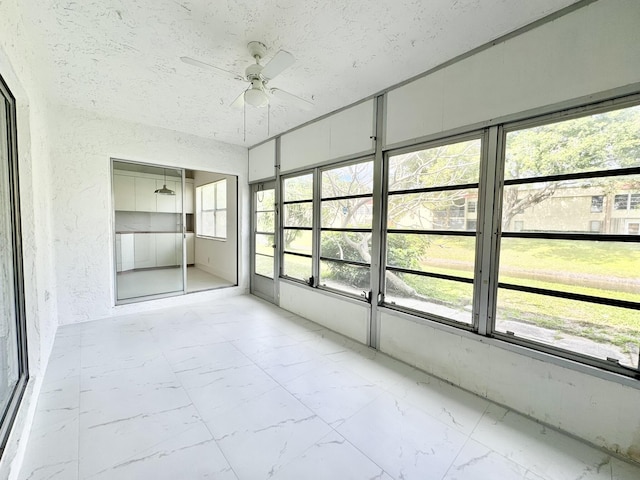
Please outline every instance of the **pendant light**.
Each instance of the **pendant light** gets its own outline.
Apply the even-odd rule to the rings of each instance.
[[[166,169],[163,169],[164,177],[164,184],[162,188],[160,189],[156,189],[154,193],[156,194],[167,195],[175,195],[174,191],[167,188],[166,183]]]

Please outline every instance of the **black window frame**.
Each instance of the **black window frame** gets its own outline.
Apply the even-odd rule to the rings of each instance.
[[[280,181],[282,204],[280,219],[281,240],[280,265],[280,271],[278,276],[285,279],[306,284],[310,286],[316,286],[316,277],[314,274],[314,253],[315,235],[314,231],[316,195],[316,181],[317,173],[315,168],[302,171],[281,176]],[[295,230],[311,232],[312,238],[312,253],[308,254],[286,250],[286,244],[285,239],[287,230]],[[286,191],[285,184],[287,180],[294,178],[307,176],[311,174],[311,182],[312,194],[311,198],[291,200],[286,200]],[[309,226],[301,226],[293,227],[285,225],[285,221],[287,205],[307,205],[311,205],[312,218]],[[311,263],[311,270],[307,278],[301,278],[288,275],[285,272],[285,255],[290,255],[309,259]]]
[[[20,203],[19,174],[16,101],[3,77],[0,74],[0,100],[5,102],[6,112],[8,155],[8,172],[10,201],[9,212],[12,229],[12,240],[14,276],[13,280],[15,296],[14,301],[16,320],[16,329],[18,357],[18,378],[11,394],[11,398],[4,412],[0,412],[0,459],[4,453],[8,438],[15,421],[29,378],[25,300],[23,258]],[[0,168],[5,168],[3,164]]]
[[[319,212],[317,229],[319,237],[318,243],[321,243],[323,232],[353,233],[370,233],[373,237],[373,211],[372,214],[372,221],[369,228],[362,228],[346,227],[342,228],[326,227],[322,226],[322,206],[324,202],[359,199],[371,199],[372,205],[374,196],[373,175],[375,159],[369,156],[367,157],[354,159],[342,162],[333,163],[318,169],[316,180],[318,183],[317,191],[319,192],[318,205]],[[360,299],[367,299],[370,297],[371,285],[371,262],[365,262],[335,258],[322,255],[321,247],[319,248],[317,257],[318,269],[317,288]],[[372,177],[372,189],[370,193],[351,194],[338,196],[330,196],[324,197],[322,191],[322,179],[325,172],[365,163],[371,163]],[[349,265],[359,268],[369,268],[369,286],[360,292],[358,288],[354,287],[354,292],[344,289],[333,287],[322,282],[321,267],[321,262]]]
[[[384,161],[383,229],[381,233],[385,248],[383,252],[380,288],[382,293],[379,305],[391,309],[417,316],[443,324],[466,330],[478,331],[479,287],[479,267],[481,260],[479,226],[483,223],[484,213],[480,205],[480,199],[484,197],[484,179],[486,175],[487,150],[487,129],[482,129],[468,133],[392,150],[385,152]],[[390,158],[396,155],[430,149],[475,140],[480,142],[480,152],[478,182],[464,183],[452,185],[389,191],[389,166]],[[463,206],[462,218],[463,228],[459,229],[426,229],[418,230],[389,228],[387,222],[388,204],[391,197],[399,195],[451,191],[463,191],[468,189],[476,189],[477,193],[476,201],[478,205],[475,230],[468,230]],[[412,234],[423,235],[474,237],[474,265],[472,278],[454,275],[446,275],[437,273],[397,267],[388,264],[388,238],[390,234],[408,235]],[[472,286],[472,301],[471,322],[463,322],[431,312],[397,304],[387,298],[387,272],[402,273],[443,280],[455,281]]]
[[[495,327],[496,309],[498,289],[501,288],[602,305],[640,310],[640,302],[627,301],[523,286],[498,281],[500,250],[500,242],[503,238],[557,239],[561,240],[598,241],[640,243],[640,236],[624,234],[580,233],[511,231],[503,232],[501,228],[502,209],[502,193],[505,186],[520,184],[531,184],[545,182],[579,180],[597,178],[612,178],[633,175],[640,175],[640,166],[605,170],[591,171],[517,179],[504,179],[504,171],[506,136],[509,132],[557,123],[565,121],[633,107],[640,107],[640,101],[622,99],[618,102],[609,101],[545,115],[522,121],[501,124],[499,142],[503,148],[497,159],[499,166],[497,199],[494,214],[494,224],[498,225],[497,231],[497,248],[495,252],[493,279],[494,286],[489,300],[491,307],[488,335],[498,339],[560,357],[640,380],[640,364],[635,368],[620,364],[612,358],[603,359],[572,350],[518,336],[510,332],[497,331]],[[630,193],[612,195],[611,211],[628,210]],[[616,198],[626,197],[625,209],[616,208]]]

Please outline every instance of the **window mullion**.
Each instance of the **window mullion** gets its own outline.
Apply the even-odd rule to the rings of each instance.
[[[369,335],[369,346],[378,349],[380,345],[380,323],[378,311],[378,305],[382,300],[384,294],[385,242],[385,236],[384,231],[386,226],[385,213],[386,178],[384,172],[384,164],[383,141],[384,97],[380,96],[376,99],[375,140],[375,155],[373,163],[373,190],[372,219],[372,234],[370,276],[371,305]]]
[[[321,208],[321,176],[318,168],[313,169],[313,198],[312,209],[313,213],[312,230],[312,275],[313,281],[311,286],[317,287],[319,283],[320,273],[320,246]]]
[[[479,283],[478,287],[480,298],[480,306],[478,320],[478,333],[482,335],[492,335],[494,327],[497,293],[500,239],[503,175],[504,161],[504,135],[502,127],[493,126],[488,131],[486,173],[484,184],[485,188],[481,254],[481,270],[478,277]]]

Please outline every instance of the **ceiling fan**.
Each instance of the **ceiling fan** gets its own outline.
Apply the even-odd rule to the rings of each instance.
[[[266,86],[269,82],[295,62],[293,55],[283,50],[278,51],[270,61],[264,66],[259,63],[264,56],[267,49],[263,43],[256,41],[248,42],[247,47],[251,56],[255,59],[255,63],[248,66],[243,75],[188,57],[180,57],[183,62],[194,66],[206,68],[233,78],[251,84],[230,104],[233,106],[242,107],[246,104],[259,108],[269,105],[270,95],[292,104],[302,109],[308,110],[312,108],[313,104],[302,98],[280,89]]]

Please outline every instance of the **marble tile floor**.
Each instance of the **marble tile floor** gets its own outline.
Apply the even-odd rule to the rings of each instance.
[[[39,400],[20,480],[189,479],[339,479],[430,479],[554,480],[577,479],[638,480],[640,468],[450,385],[249,295],[217,301],[59,328]]]

